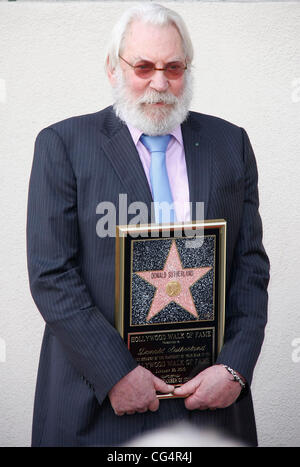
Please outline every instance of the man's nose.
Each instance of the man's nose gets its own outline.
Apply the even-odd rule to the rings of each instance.
[[[165,76],[164,72],[160,70],[156,70],[154,74],[151,78],[150,85],[151,88],[156,90],[157,91],[162,92],[167,90],[169,85],[169,83],[166,77]]]

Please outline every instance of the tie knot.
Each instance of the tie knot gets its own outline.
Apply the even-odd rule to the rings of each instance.
[[[149,151],[150,153],[157,152],[161,152],[165,153],[169,142],[171,138],[171,135],[155,136],[148,136],[143,134],[140,138],[141,141],[144,145]]]

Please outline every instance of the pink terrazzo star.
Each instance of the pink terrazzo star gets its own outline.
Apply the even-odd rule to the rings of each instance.
[[[195,317],[198,318],[198,316],[190,289],[192,285],[206,274],[213,268],[211,267],[189,268],[191,269],[183,268],[181,262],[175,241],[173,241],[163,270],[155,271],[136,272],[139,276],[157,288],[146,320],[147,322],[156,315],[167,305],[171,302],[175,302]]]

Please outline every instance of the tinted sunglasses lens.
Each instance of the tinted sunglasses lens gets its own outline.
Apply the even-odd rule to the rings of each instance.
[[[163,70],[165,75],[168,79],[176,79],[182,76],[186,68],[185,64],[181,62],[169,62]],[[135,73],[138,77],[146,79],[151,77],[156,69],[155,65],[151,62],[145,61],[135,65],[134,69]]]
[[[166,77],[170,79],[174,79],[178,78],[182,76],[185,70],[186,66],[181,62],[172,62],[168,64],[167,64],[165,68],[165,73]]]
[[[134,71],[135,69],[135,74],[141,78],[149,78],[154,72],[155,66],[153,63],[149,62],[143,62],[135,66]]]

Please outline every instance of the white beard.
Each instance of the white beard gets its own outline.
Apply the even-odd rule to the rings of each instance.
[[[185,81],[182,95],[178,97],[168,92],[159,92],[149,88],[140,98],[136,99],[130,95],[123,77],[122,71],[119,66],[116,71],[117,83],[113,88],[114,108],[116,115],[123,121],[142,131],[145,134],[151,136],[164,135],[169,133],[184,121],[187,117],[192,96],[192,76],[190,71],[186,71],[184,77]],[[146,108],[144,104],[158,103],[163,101],[167,106]]]

